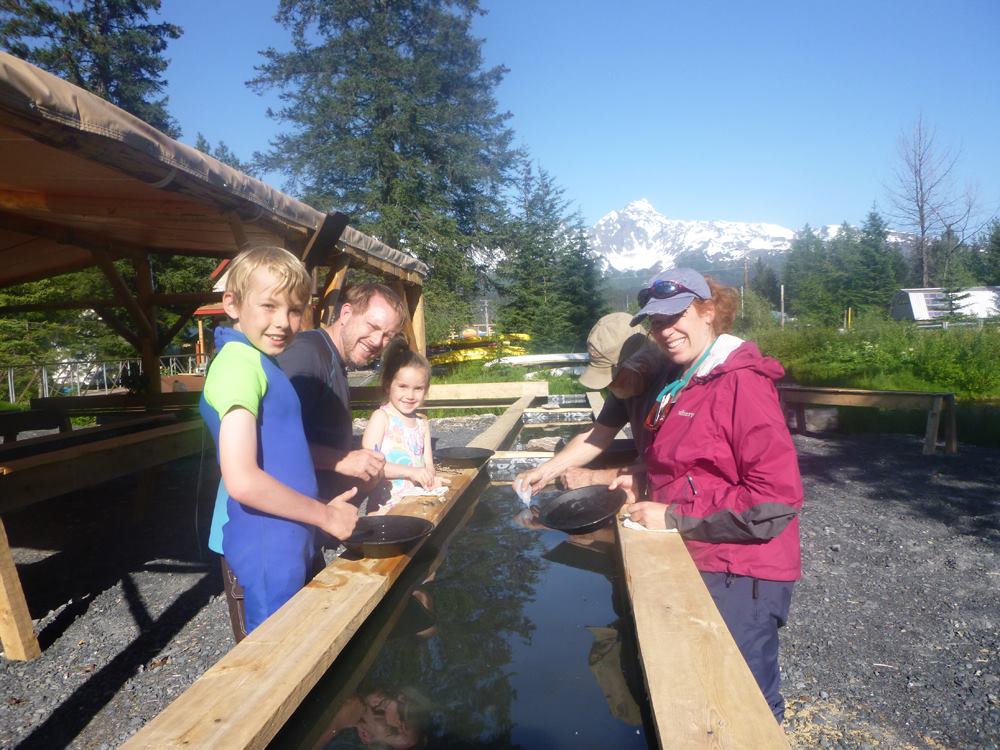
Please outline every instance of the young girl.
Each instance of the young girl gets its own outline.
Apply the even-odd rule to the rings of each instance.
[[[409,349],[404,340],[396,340],[390,344],[383,358],[382,387],[386,402],[372,414],[362,439],[362,448],[381,452],[386,458],[385,475],[392,485],[372,493],[383,503],[377,512],[382,513],[398,502],[402,493],[417,486],[430,490],[447,483],[436,477],[432,459],[432,448],[428,419],[416,412],[426,398],[430,376],[430,365],[424,356]]]

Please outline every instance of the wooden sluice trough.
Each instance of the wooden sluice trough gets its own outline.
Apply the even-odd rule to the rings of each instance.
[[[353,670],[345,690],[351,690],[354,670],[363,674],[364,665],[336,662],[339,654],[394,584],[407,585],[406,568],[425,540],[402,555],[388,558],[350,560],[339,557],[267,621],[236,646],[122,747],[137,748],[265,748],[330,666]],[[660,748],[785,748],[789,747],[678,535],[625,529],[618,520],[616,532],[655,732]],[[457,509],[446,525],[460,527],[470,506],[467,502],[486,480],[482,469],[465,469],[454,472],[448,493],[440,499],[416,498],[390,511],[422,516],[440,527],[452,509]],[[524,423],[524,411],[539,402],[547,387],[531,389],[510,405],[494,424],[468,445],[497,451],[508,443]],[[501,452],[497,458],[543,460],[552,454]],[[467,386],[482,395],[487,385]],[[392,623],[380,622],[380,632]],[[475,399],[465,396],[467,407]],[[589,405],[599,405],[599,395]]]

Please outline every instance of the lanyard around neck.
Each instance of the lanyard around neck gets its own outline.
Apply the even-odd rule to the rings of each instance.
[[[679,393],[685,387],[712,350],[716,339],[714,339],[708,347],[691,367],[689,367],[681,377],[667,384],[658,395],[645,421],[646,428],[650,430],[657,430],[664,420],[671,404],[676,400]]]

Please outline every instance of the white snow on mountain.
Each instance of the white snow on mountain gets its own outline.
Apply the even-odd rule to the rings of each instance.
[[[666,268],[674,264],[676,258],[682,254],[702,256],[708,264],[725,264],[741,261],[744,257],[771,254],[783,254],[789,250],[796,231],[776,224],[723,221],[693,221],[669,219],[657,211],[646,198],[630,202],[624,209],[610,212],[598,221],[590,231],[591,246],[610,268],[619,271],[629,271]],[[835,236],[840,229],[839,225],[827,225],[816,230],[818,236],[825,239]],[[905,241],[905,235],[890,233],[890,241]]]

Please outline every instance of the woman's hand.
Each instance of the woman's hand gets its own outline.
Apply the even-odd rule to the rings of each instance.
[[[647,501],[631,503],[627,509],[629,519],[644,526],[649,529],[666,529],[676,527],[667,515],[668,506],[662,503]]]
[[[616,476],[608,485],[610,490],[614,490],[620,488],[624,490],[626,494],[626,503],[630,505],[635,503],[637,499],[636,492],[637,484],[635,475],[628,473],[624,473]]]

